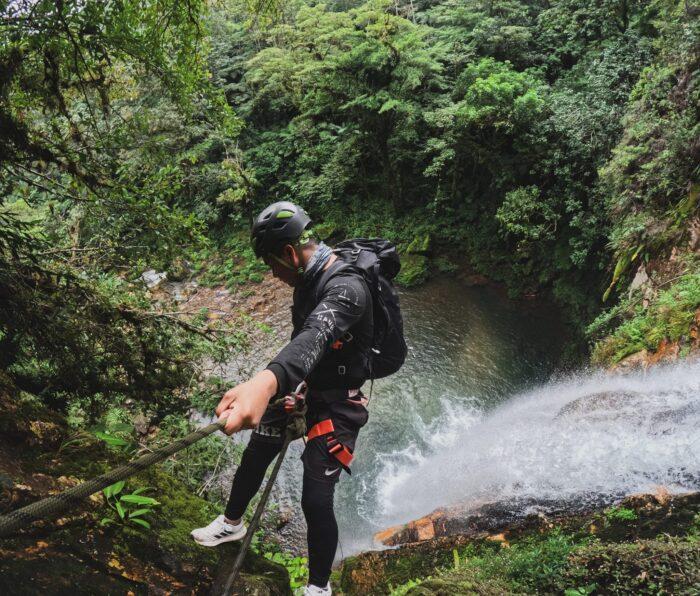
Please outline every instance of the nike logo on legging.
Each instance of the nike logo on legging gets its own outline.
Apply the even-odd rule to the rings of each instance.
[[[327,476],[329,476],[333,474],[339,470],[339,468],[334,468],[336,469],[326,469],[323,473]]]

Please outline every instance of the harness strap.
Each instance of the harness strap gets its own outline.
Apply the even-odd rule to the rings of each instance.
[[[315,425],[308,431],[307,436],[307,440],[311,440],[319,436],[325,435],[334,432],[334,427],[333,423],[331,419],[327,419],[321,421]]]
[[[320,436],[328,435],[327,440],[329,451],[345,468],[349,468],[354,456],[350,450],[336,439],[333,434],[335,429],[331,419],[325,419],[313,426],[309,431],[307,435],[307,440],[311,440]]]
[[[333,455],[341,464],[348,469],[353,459],[353,455],[348,448],[343,445],[339,443],[330,449],[330,451]]]

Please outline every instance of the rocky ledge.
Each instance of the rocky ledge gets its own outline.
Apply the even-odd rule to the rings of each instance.
[[[408,588],[398,593],[416,595],[538,593],[561,593],[584,582],[586,590],[569,594],[614,593],[668,593],[691,594],[700,583],[700,492],[673,496],[661,488],[657,493],[630,496],[610,507],[572,514],[557,513],[521,515],[521,507],[514,510],[506,504],[484,504],[469,515],[454,519],[457,508],[441,509],[419,520],[378,534],[377,538],[385,544],[402,545],[394,549],[366,552],[343,561],[341,584],[345,595],[388,594],[401,585]],[[539,564],[551,566],[537,575]]]

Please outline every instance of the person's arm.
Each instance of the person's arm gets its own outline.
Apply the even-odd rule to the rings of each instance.
[[[278,386],[276,395],[281,396],[293,391],[297,385],[309,375],[330,347],[332,343],[341,338],[364,314],[369,302],[368,290],[364,282],[357,275],[341,274],[329,280],[319,303],[306,319],[300,331],[270,363],[266,369],[274,374]]]

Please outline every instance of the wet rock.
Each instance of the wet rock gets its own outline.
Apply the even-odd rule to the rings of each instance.
[[[646,367],[653,365],[666,362],[672,362],[677,360],[679,356],[680,350],[679,342],[671,342],[667,339],[663,339],[655,351],[648,356]]]
[[[603,392],[584,396],[576,399],[562,407],[555,418],[564,418],[572,416],[587,415],[603,411],[609,413],[608,417],[623,416],[627,415],[626,411],[622,411],[621,407],[637,401],[641,398],[640,394],[633,392]]]
[[[437,538],[458,535],[473,538],[500,534],[512,524],[526,520],[535,525],[545,524],[547,517],[542,515],[542,511],[547,511],[554,515],[563,513],[572,504],[561,501],[553,501],[522,499],[509,502],[475,503],[464,503],[438,509],[423,517],[405,524],[392,527],[377,533],[374,537],[376,542],[386,546],[394,546],[425,541]]]
[[[646,369],[648,365],[649,352],[645,349],[644,349],[622,359],[616,364],[610,368],[610,372],[632,372]]]
[[[142,436],[146,436],[149,432],[150,428],[150,421],[143,413],[139,412],[133,417],[132,421],[134,428],[137,433]]]
[[[639,267],[629,287],[629,294],[630,298],[634,291],[643,287],[649,282],[649,277],[643,264],[639,266]]]
[[[141,274],[141,279],[149,290],[155,289],[159,286],[166,280],[167,276],[167,272],[158,272],[154,269],[150,269]]]
[[[472,539],[462,536],[442,538],[404,546],[397,550],[371,551],[344,560],[341,572],[341,588],[346,596],[364,596],[370,594],[389,594],[392,586],[400,585],[418,577],[424,577],[433,573],[435,569],[452,565],[453,557],[452,550],[456,547],[460,547],[469,543]]]
[[[182,258],[179,257],[174,259],[167,273],[167,276],[170,281],[180,282],[188,278],[192,272],[189,262]]]
[[[491,590],[472,587],[468,589],[454,577],[441,575],[445,569],[454,569],[453,549],[461,550],[467,543],[478,549],[491,545],[485,552],[493,553],[493,542],[504,548],[555,529],[569,535],[595,534],[601,543],[609,542],[611,551],[618,549],[617,541],[645,541],[665,534],[664,544],[672,544],[672,539],[685,537],[700,513],[700,492],[673,496],[662,486],[654,493],[629,496],[619,501],[613,509],[594,509],[574,511],[571,507],[554,510],[555,504],[549,504],[550,513],[524,515],[523,511],[532,510],[532,506],[523,508],[524,504],[496,503],[481,506],[476,513],[472,511],[465,529],[458,533],[407,544],[398,543],[395,549],[362,553],[344,560],[341,572],[341,586],[347,596],[365,594],[389,594],[394,586],[438,573],[438,579],[425,582],[408,594],[442,595],[453,594],[501,594],[508,593],[505,585]],[[430,519],[437,534],[439,521],[449,514],[457,512],[458,508],[440,509],[422,520]],[[695,542],[693,548],[682,553],[683,558],[689,554],[688,565],[681,566],[686,572],[697,562],[700,549]],[[614,511],[633,510],[633,515],[614,515]],[[414,527],[416,538],[419,525],[414,522],[401,528]],[[684,578],[675,577],[679,585],[689,585]],[[626,581],[636,576],[628,575],[617,577]],[[466,521],[462,519],[461,524],[464,529]],[[608,563],[615,563],[615,559],[609,559]],[[569,585],[585,585],[581,582]]]

